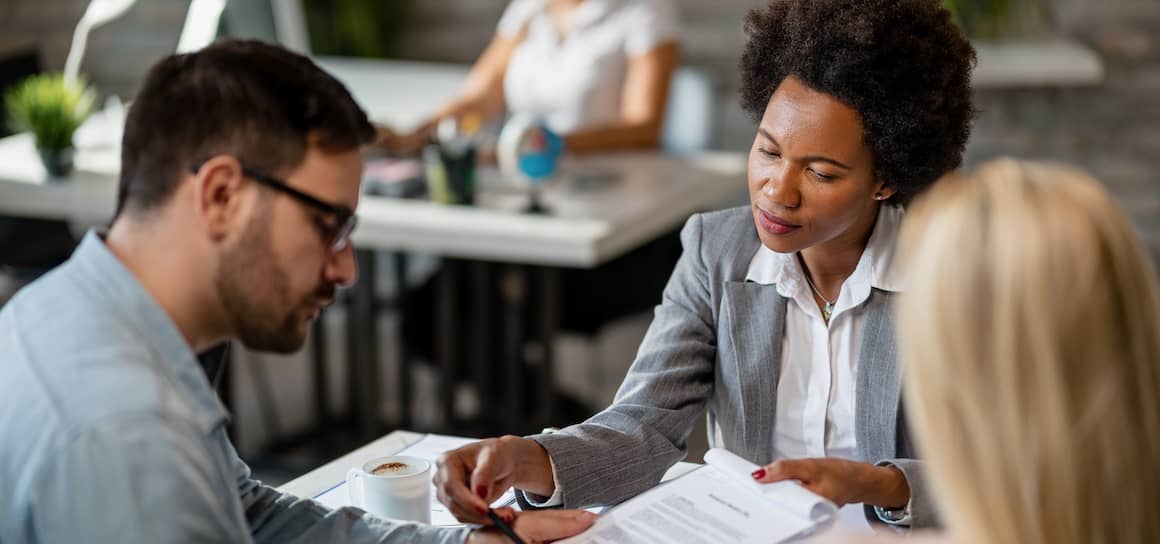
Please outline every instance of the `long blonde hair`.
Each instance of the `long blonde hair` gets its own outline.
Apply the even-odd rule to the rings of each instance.
[[[971,175],[954,174],[940,182],[909,212],[902,239],[909,280],[898,314],[906,400],[920,451],[928,461],[931,489],[955,542],[974,544],[1160,543],[1160,302],[1154,269],[1124,216],[1096,181],[1071,167],[1003,159],[984,164]]]

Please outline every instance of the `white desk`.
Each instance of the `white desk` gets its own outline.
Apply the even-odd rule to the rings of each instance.
[[[592,268],[626,253],[681,225],[693,212],[716,208],[746,192],[744,154],[712,152],[683,156],[648,153],[623,153],[572,159],[562,167],[562,182],[544,188],[543,200],[553,215],[529,215],[511,211],[525,204],[525,193],[501,184],[481,183],[477,207],[445,206],[419,200],[364,196],[359,205],[360,224],[354,235],[355,247],[365,250],[414,251],[481,262],[500,262],[533,266],[531,283],[545,286],[522,308],[537,307],[541,315],[558,316],[558,301],[553,299],[556,276],[551,267]],[[0,139],[0,214],[103,224],[112,216],[115,204],[117,161],[109,152],[83,151],[77,154],[78,170],[64,180],[48,181],[28,135]],[[348,320],[352,338],[370,339],[378,334],[374,317],[374,259],[364,253],[360,256],[361,282],[352,288],[350,309],[358,318]],[[365,388],[357,396],[369,415],[378,401],[374,367],[379,359],[376,342],[348,342],[351,364],[368,373]],[[447,318],[437,322],[438,338],[483,338],[484,334],[461,334]],[[541,345],[551,345],[556,318],[545,320],[537,336]],[[438,355],[440,371],[452,376],[457,355],[447,351]],[[526,414],[522,395],[508,395],[505,413]],[[410,406],[409,371],[403,370],[398,377],[405,393],[399,400],[402,407]],[[449,386],[443,390],[445,412],[451,411],[453,393]],[[544,417],[543,425],[557,424],[550,409],[534,411]],[[454,279],[448,279],[446,298],[457,304]],[[374,424],[368,420],[361,425],[365,436],[374,436]],[[484,308],[475,320],[494,320],[491,309]],[[408,408],[402,408],[400,425],[409,425]],[[511,347],[508,358],[522,357],[523,349]],[[487,347],[471,346],[469,352],[489,354]],[[542,367],[551,366],[551,352],[544,352]],[[483,265],[489,278],[499,273],[493,266]],[[514,374],[520,367],[506,364],[502,370]],[[508,315],[515,316],[524,310],[514,307]],[[551,378],[545,371],[541,377],[549,385]],[[539,400],[541,405],[553,402],[546,396]],[[489,366],[492,372],[502,371],[498,365]],[[520,340],[502,339],[507,345]]]
[[[425,434],[406,431],[394,431],[347,454],[326,464],[279,487],[281,491],[301,497],[316,497],[345,479],[347,471],[374,457],[392,455],[423,438]]]
[[[420,457],[434,462],[438,455],[473,440],[464,438],[439,435],[428,435],[404,431],[395,431],[358,449],[281,486],[278,490],[300,497],[311,498],[331,508],[350,505],[348,492],[345,488],[345,480],[348,469],[361,465],[372,458],[402,454]],[[455,525],[459,524],[445,507],[437,502],[433,492],[432,525]],[[698,468],[697,464],[681,462],[669,469],[663,478],[663,482]],[[497,504],[514,504],[514,496],[509,493],[505,497],[501,497]]]
[[[495,184],[481,186],[478,207],[446,206],[420,200],[364,196],[359,207],[360,225],[353,238],[358,248],[417,251],[452,257],[531,264],[586,268],[597,266],[681,224],[693,211],[714,208],[745,193],[745,157],[738,153],[712,152],[679,157],[648,152],[615,154],[568,160],[562,170],[562,182],[545,188],[542,199],[556,213],[540,217],[512,212],[523,204],[525,197],[518,189]],[[117,161],[106,153],[86,151],[77,154],[78,169],[66,179],[49,181],[38,159],[30,136],[23,134],[0,139],[0,214],[91,223],[106,222],[115,208]]]
[[[422,453],[408,451],[408,454],[414,454],[434,460],[435,456],[443,451],[443,446],[456,444],[462,438],[427,435],[405,431],[395,431],[303,475],[279,487],[280,491],[300,497],[315,499],[342,494],[338,487],[344,486],[346,474],[350,468],[360,466],[368,460],[377,457],[394,455],[425,440],[436,443],[421,449]],[[864,533],[870,530],[862,512],[861,505],[848,505],[841,509],[838,520],[835,526],[848,533]],[[667,481],[685,474],[701,465],[681,461],[667,471],[661,481]],[[453,520],[442,505],[433,504],[432,523],[448,525]],[[332,499],[320,501],[335,506],[339,505]]]
[[[360,227],[353,238],[358,248],[417,251],[452,257],[540,265],[591,268],[622,254],[682,223],[693,212],[740,200],[745,190],[745,157],[743,153],[706,153],[681,157],[650,153],[632,153],[568,160],[561,170],[567,180],[569,172],[588,179],[611,176],[613,180],[587,191],[582,184],[565,183],[545,189],[544,200],[556,213],[548,217],[509,213],[523,202],[518,193],[498,187],[482,190],[478,207],[449,207],[423,201],[365,197],[360,206]],[[114,210],[119,149],[79,149],[76,171],[63,182],[49,183],[28,134],[0,139],[0,214],[99,223],[106,222]],[[457,92],[470,68],[464,65],[331,57],[318,57],[317,63],[345,84],[372,120],[400,127],[414,126]],[[116,133],[109,126],[98,133]]]

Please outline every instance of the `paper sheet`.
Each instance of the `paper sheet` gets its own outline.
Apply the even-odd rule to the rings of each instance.
[[[832,521],[837,512],[833,505],[794,484],[774,488],[767,486],[757,489],[749,485],[748,472],[740,476],[731,474],[736,456],[719,454],[716,460],[707,454],[706,459],[709,464],[682,477],[661,485],[615,507],[602,516],[593,527],[581,535],[561,542],[568,544],[663,544],[674,542],[693,544],[713,544],[723,542],[746,544],[772,544],[801,536]]]

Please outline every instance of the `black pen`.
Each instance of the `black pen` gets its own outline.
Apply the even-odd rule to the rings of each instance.
[[[499,517],[493,509],[489,507],[487,511],[488,516],[496,526],[501,531],[508,537],[509,537],[514,544],[525,544],[523,540],[518,536],[510,526]]]

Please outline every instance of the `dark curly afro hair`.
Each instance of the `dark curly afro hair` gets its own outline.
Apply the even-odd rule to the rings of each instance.
[[[746,17],[745,26],[747,41],[740,61],[742,106],[756,121],[761,118],[773,91],[791,74],[812,89],[832,96],[858,111],[864,128],[864,138],[875,156],[875,176],[897,191],[892,199],[903,204],[959,165],[975,114],[969,78],[976,61],[973,47],[936,0],[773,0],[766,9],[753,9]]]

